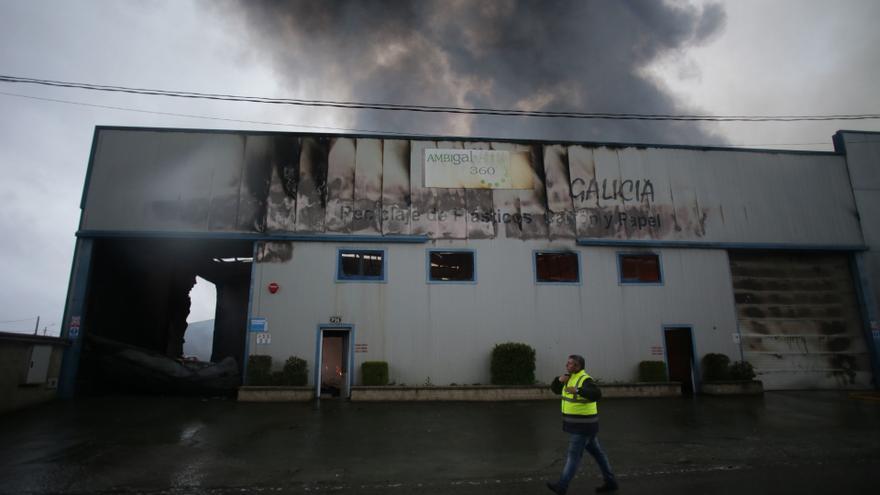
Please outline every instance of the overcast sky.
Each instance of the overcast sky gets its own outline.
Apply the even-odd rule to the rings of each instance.
[[[517,1],[315,2],[60,1],[0,0],[0,74],[147,88],[310,99],[352,100],[406,104],[582,111],[732,115],[879,113],[877,83],[880,79],[880,2],[873,0],[795,0],[540,2]],[[0,82],[0,184],[2,241],[0,245],[0,331],[33,331],[37,314],[50,335],[59,332],[80,210],[79,203],[95,125],[394,133],[706,145],[742,145],[765,148],[831,150],[831,135],[838,129],[880,130],[877,120],[841,122],[692,124],[459,117],[317,109],[113,94]],[[208,291],[194,298],[192,321],[211,318]]]

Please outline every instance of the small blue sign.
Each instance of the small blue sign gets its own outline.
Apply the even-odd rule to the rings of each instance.
[[[253,318],[250,320],[249,331],[252,332],[266,332],[268,329],[267,321],[266,318]]]

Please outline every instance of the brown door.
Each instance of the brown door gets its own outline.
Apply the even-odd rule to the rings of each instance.
[[[321,397],[348,397],[348,374],[347,365],[348,331],[323,331],[321,358],[321,382],[320,391]]]
[[[693,348],[691,332],[690,328],[685,327],[681,328],[665,328],[665,339],[668,369],[670,381],[674,381],[681,382],[682,393],[686,395],[693,395],[694,391],[694,367]]]

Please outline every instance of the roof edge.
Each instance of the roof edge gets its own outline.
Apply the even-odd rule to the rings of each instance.
[[[545,144],[578,145],[590,147],[676,149],[699,151],[719,151],[753,153],[801,155],[836,156],[844,154],[838,151],[788,150],[765,148],[748,148],[717,146],[660,144],[653,143],[584,141],[490,137],[477,137],[426,135],[400,135],[376,133],[371,134],[361,133],[309,132],[223,129],[127,126],[95,125],[95,137],[99,132],[106,130],[120,130],[154,132],[212,133],[225,134],[280,135],[314,136],[410,140],[430,140],[460,142],[501,142],[517,144]],[[859,131],[837,131],[841,132],[861,132]]]

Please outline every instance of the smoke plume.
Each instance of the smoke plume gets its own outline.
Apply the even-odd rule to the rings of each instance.
[[[654,1],[547,1],[525,0],[474,1],[466,0],[414,1],[259,1],[226,3],[222,13],[230,22],[232,35],[240,37],[254,56],[268,58],[292,94],[300,97],[405,104],[562,111],[668,114],[699,111],[670,96],[644,73],[644,68],[661,56],[682,53],[714,36],[724,26],[725,14],[719,4],[703,7]],[[367,129],[424,134],[567,140],[672,143],[719,142],[697,123],[458,116],[379,111],[345,111],[339,115],[346,125]]]

